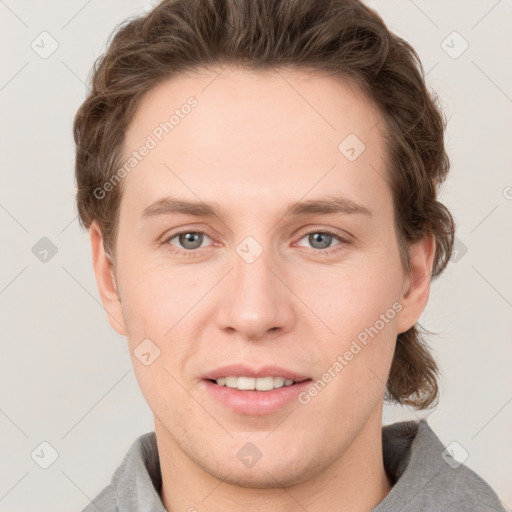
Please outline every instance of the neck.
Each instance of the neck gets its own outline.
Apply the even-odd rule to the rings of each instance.
[[[317,474],[311,479],[290,487],[281,487],[276,481],[276,487],[262,489],[241,487],[219,480],[208,473],[196,464],[183,452],[163,425],[155,417],[155,428],[162,474],[162,486],[161,497],[163,504],[168,512],[188,511],[193,512],[238,512],[243,505],[244,512],[259,512],[263,509],[267,512],[318,512],[328,510],[340,512],[359,512],[371,510],[384,499],[391,489],[383,464],[382,449],[382,408],[374,412],[362,429],[341,457],[330,466]]]

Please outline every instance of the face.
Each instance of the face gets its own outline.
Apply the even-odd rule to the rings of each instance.
[[[144,98],[127,133],[124,151],[127,159],[143,145],[152,146],[124,178],[116,247],[115,281],[120,303],[103,283],[102,297],[115,328],[127,336],[137,380],[154,415],[157,432],[171,450],[180,451],[206,473],[246,487],[270,487],[303,482],[345,455],[370,420],[380,427],[383,397],[397,334],[410,328],[420,313],[407,304],[410,281],[401,265],[394,225],[392,196],[386,178],[386,156],[379,114],[361,94],[344,82],[299,71],[251,72],[227,68],[221,73],[210,71],[178,76],[159,85]],[[172,130],[161,128],[177,108]]]

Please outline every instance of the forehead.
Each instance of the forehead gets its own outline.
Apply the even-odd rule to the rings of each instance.
[[[250,71],[227,67],[178,75],[159,84],[143,97],[125,136],[124,160],[151,140],[151,148],[124,180],[125,194],[131,195],[137,192],[133,199],[140,203],[158,198],[164,191],[194,199],[257,200],[261,201],[272,196],[298,200],[314,188],[317,193],[339,193],[360,200],[365,188],[370,201],[381,188],[386,188],[384,143],[379,113],[359,90],[346,80],[299,70]]]

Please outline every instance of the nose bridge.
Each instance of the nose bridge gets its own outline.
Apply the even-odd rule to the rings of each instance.
[[[247,337],[254,338],[262,337],[269,330],[278,328],[286,328],[292,317],[292,307],[289,296],[286,296],[286,288],[280,280],[273,274],[279,272],[279,264],[274,252],[270,247],[264,247],[253,237],[246,237],[236,248],[233,257],[233,269],[230,273],[223,291],[223,295],[219,321],[221,328],[235,330]]]
[[[245,254],[242,249],[248,245],[244,244],[237,249],[237,257],[235,260],[235,265],[233,278],[235,281],[235,287],[240,297],[244,297],[251,298],[253,295],[257,298],[264,296],[275,296],[276,289],[275,277],[269,269],[275,266],[272,260],[274,260],[269,249],[263,251],[255,257],[254,249],[250,248]],[[268,303],[269,297],[266,297]]]

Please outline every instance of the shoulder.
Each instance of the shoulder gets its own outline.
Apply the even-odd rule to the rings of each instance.
[[[105,512],[117,512],[118,510],[115,494],[115,491],[111,483],[102,490],[93,501],[90,502],[82,512],[96,512],[100,511]]]
[[[504,512],[504,508],[491,486],[472,470],[454,459],[450,451],[443,444],[424,419],[418,422],[403,422],[384,427],[383,432],[383,450],[386,469],[394,481],[391,491],[379,506],[374,509],[375,512],[385,512],[403,509],[408,510],[426,510],[434,512],[455,512],[467,510],[477,510],[481,512]]]
[[[504,508],[495,492],[488,483],[471,469],[465,465],[461,464],[454,468],[446,464],[436,475],[426,489],[427,493],[441,493],[443,506],[435,510],[446,512],[452,512],[466,510],[478,510],[484,512],[504,512]]]
[[[455,459],[451,450],[443,444],[424,419],[419,425],[418,433],[421,437],[417,445],[419,460],[424,462],[426,466],[430,468],[431,480],[425,484],[427,492],[441,496],[444,507],[438,510],[452,511],[470,509],[482,511],[497,511],[501,512],[504,510],[498,497],[489,484],[469,467]]]
[[[161,486],[161,476],[155,432],[150,432],[140,436],[134,441],[125,455],[121,463],[115,471],[110,482],[89,504],[82,512],[114,512],[130,510],[139,510],[139,501],[149,504],[148,510],[156,511],[164,510],[158,492]]]

